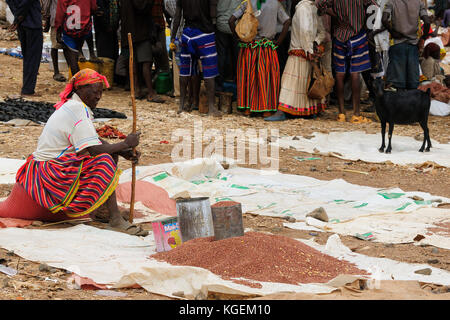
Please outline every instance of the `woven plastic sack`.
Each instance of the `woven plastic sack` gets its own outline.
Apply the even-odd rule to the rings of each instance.
[[[256,36],[259,23],[254,14],[253,8],[250,0],[247,1],[248,4],[246,10],[236,27],[236,32],[242,42],[248,43],[253,41]]]

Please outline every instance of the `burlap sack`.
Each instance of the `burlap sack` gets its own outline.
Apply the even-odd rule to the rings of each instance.
[[[335,81],[331,73],[330,73],[324,69],[321,63],[316,63],[318,64],[313,64],[313,71],[311,76],[308,82],[308,97],[311,99],[321,100],[325,98],[333,89]]]
[[[258,26],[258,21],[254,15],[253,9],[251,4],[251,0],[247,0],[248,5],[244,14],[238,23],[236,27],[236,32],[242,42],[250,43],[256,37]]]

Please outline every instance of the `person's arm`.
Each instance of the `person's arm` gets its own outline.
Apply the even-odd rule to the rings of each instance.
[[[173,27],[171,31],[171,42],[172,44],[175,40],[175,37],[179,28],[181,21],[182,9],[181,4],[181,0],[177,0],[176,4],[176,10],[173,23]]]
[[[91,156],[95,156],[100,154],[105,153],[112,155],[118,154],[121,155],[121,153],[125,154],[131,148],[135,147],[139,145],[139,140],[140,132],[133,134],[134,133],[129,134],[125,140],[118,143],[111,144],[101,139],[102,144],[100,145],[91,146],[87,148],[88,151]]]
[[[327,14],[331,16],[335,17],[336,15],[333,9],[333,0],[320,0],[317,4],[318,12],[319,10],[319,15],[322,15]]]
[[[239,37],[236,32],[236,21],[240,18],[241,18],[245,11],[247,7],[247,2],[243,2],[245,3],[241,3],[239,7],[236,10],[231,16],[228,21],[230,29],[235,38],[239,39]]]
[[[286,11],[282,5],[278,2],[277,18],[278,22],[283,24],[283,28],[278,38],[274,40],[274,44],[277,46],[281,45],[284,40],[286,37],[289,30],[290,24],[291,26],[291,21],[290,17],[286,12]]]
[[[431,24],[431,20],[425,7],[422,3],[421,5],[419,14],[421,19],[424,23],[423,29],[424,27],[424,33],[422,37],[422,39],[426,39],[430,35],[429,32]],[[437,26],[436,31],[438,30],[438,27]]]
[[[18,27],[25,19],[33,2],[33,0],[25,0],[21,7],[17,7],[16,13],[15,11],[14,14],[14,20],[10,27],[7,29],[10,31],[15,31]]]
[[[281,45],[286,37],[289,30],[289,28],[291,24],[291,19],[289,19],[285,21],[283,25],[283,28],[279,36],[274,42],[275,45],[277,46]]]
[[[43,27],[43,32],[48,32],[50,28],[50,22],[51,16],[50,9],[52,1],[53,0],[43,0],[41,1],[42,5],[42,18],[44,22]]]
[[[385,7],[382,17],[382,24],[385,29],[388,30],[391,35],[394,39],[398,39],[404,37],[401,33],[393,29],[390,19],[392,10],[392,4],[389,2],[388,2]]]
[[[17,15],[15,17],[15,21],[13,22],[20,24],[26,17],[34,1],[38,1],[36,0],[24,0],[23,4],[18,9]],[[19,20],[20,18],[20,22]]]
[[[209,0],[210,10],[210,16],[214,25],[216,25],[217,11],[217,0]]]
[[[67,1],[65,0],[58,0],[57,2],[57,6],[55,18],[55,24],[54,26],[56,30],[61,30],[63,25],[67,9]]]

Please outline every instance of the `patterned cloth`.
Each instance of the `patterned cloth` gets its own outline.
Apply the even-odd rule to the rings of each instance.
[[[276,48],[270,40],[266,39],[262,39],[248,44],[240,43],[240,50],[238,59],[237,80],[237,107],[240,109],[250,109],[251,112],[262,112],[277,111],[280,81],[280,70],[278,57]]]
[[[35,161],[31,155],[26,162],[18,171],[16,178],[16,182],[20,184],[36,202],[53,213],[61,212],[65,213],[68,217],[78,217],[85,216],[99,207],[105,202],[114,191],[118,183],[120,172],[111,156],[107,154],[101,154],[95,157],[91,157],[87,155],[78,156],[75,152],[50,161]]]
[[[372,69],[371,66],[369,51],[367,36],[365,30],[363,32],[344,43],[334,38],[333,49],[333,61],[334,67],[336,72],[341,73],[345,73],[348,71],[351,73],[357,73]]]
[[[195,28],[185,27],[183,33],[182,38],[180,60],[180,76],[189,76],[197,74],[197,62],[200,58],[202,65],[203,75],[204,79],[218,77],[218,60],[214,33],[205,34],[200,30]]]
[[[317,114],[326,109],[326,105],[323,101],[311,99],[307,96],[308,90],[308,82],[312,73],[312,67],[309,61],[300,55],[290,53],[282,78],[278,109],[295,116],[307,116]]]
[[[68,96],[72,93],[74,89],[89,84],[99,83],[103,82],[109,89],[109,84],[106,77],[100,74],[94,70],[88,68],[84,68],[86,69],[81,70],[72,77],[62,93],[60,95],[61,101],[53,106],[57,109],[63,105],[68,100]]]
[[[334,28],[334,37],[341,42],[346,42],[351,38],[359,34],[364,27],[366,22],[366,7],[372,4],[377,6],[376,0],[319,0],[317,4],[320,11],[324,12],[327,8],[331,8],[337,16],[337,23]]]
[[[312,66],[310,62],[313,58],[320,58],[326,50],[322,44],[326,36],[325,30],[317,13],[317,9],[313,1],[302,1],[296,5],[295,13],[292,19],[292,26],[289,56],[282,76],[279,102],[278,109],[295,116],[307,116],[316,114],[324,110],[326,106],[324,101],[310,99],[308,96],[308,86],[312,73]],[[314,42],[320,44],[315,48],[313,45]]]

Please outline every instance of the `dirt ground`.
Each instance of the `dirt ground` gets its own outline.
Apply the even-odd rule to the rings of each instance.
[[[168,162],[173,148],[172,133],[179,128],[189,129],[193,134],[194,122],[201,121],[204,130],[215,128],[225,133],[226,129],[278,129],[281,136],[307,136],[315,132],[329,133],[333,131],[360,130],[369,133],[379,133],[380,127],[373,113],[363,113],[373,119],[374,123],[357,125],[336,122],[337,110],[336,106],[331,106],[316,119],[293,119],[279,123],[268,123],[257,117],[246,117],[236,112],[230,115],[223,115],[221,119],[212,118],[195,112],[176,114],[178,99],[165,96],[166,104],[149,103],[144,100],[137,102],[138,128],[142,133],[139,149],[142,154],[141,163],[147,165]],[[382,188],[398,187],[406,191],[420,191],[450,198],[450,170],[446,168],[425,168],[401,166],[388,163],[378,164],[370,164],[359,161],[348,161],[332,157],[320,156],[320,160],[300,162],[292,157],[312,155],[289,149],[280,149],[280,172],[308,176],[322,180],[343,179],[350,183]],[[24,260],[12,253],[0,248],[0,261],[4,264],[19,270],[19,274],[12,279],[0,272],[0,299],[90,299],[94,300],[109,299],[170,299],[165,297],[149,293],[142,289],[121,289],[116,291],[127,293],[126,297],[105,297],[96,295],[95,291],[70,289],[66,282],[69,276],[64,270],[39,271],[39,263]],[[347,236],[341,236],[342,242],[355,252],[375,257],[385,257],[395,260],[413,263],[427,263],[431,260],[438,260],[433,266],[450,271],[450,251],[429,246],[415,246],[411,244],[398,245],[374,243]],[[42,126],[13,127],[0,122],[0,157],[24,159],[35,150]],[[282,226],[283,219],[244,214],[244,227],[290,237],[307,239],[314,237],[317,242],[323,245],[331,234],[324,232],[314,236],[307,231],[292,230]],[[110,90],[105,91],[98,107],[111,109],[127,114],[128,119],[124,120],[115,119],[107,123],[126,133],[131,132],[132,120],[131,98],[128,91],[118,87],[114,87]],[[0,55],[0,97],[19,95],[22,81],[22,60],[4,55]],[[43,96],[32,99],[36,101],[57,102],[65,85],[52,80],[52,74],[47,63],[41,65],[36,92]],[[429,123],[431,138],[441,143],[450,143],[450,123],[447,117],[430,116]],[[412,136],[421,141],[422,131],[419,125],[401,125],[395,127],[394,136],[399,135]],[[425,286],[416,292],[425,292],[423,295],[417,294],[417,298],[426,299],[430,297],[426,292],[433,292],[444,298],[448,298],[447,288]],[[6,197],[12,189],[12,185],[0,185],[0,197]],[[13,47],[20,44],[16,41],[0,41],[0,47]],[[232,297],[211,294],[210,299],[227,299]],[[126,169],[132,166],[124,161],[119,164],[121,169]],[[348,170],[368,172],[369,175],[345,171]],[[304,296],[291,296],[295,299],[308,299]],[[400,288],[396,298],[403,299]],[[101,227],[105,226],[98,223],[90,223]],[[417,140],[417,150],[422,142]],[[55,279],[59,282],[54,282],[45,278]],[[144,228],[152,228],[149,224]],[[170,143],[160,143],[165,140]],[[290,299],[285,296],[280,299]],[[103,126],[104,122],[96,125]]]

